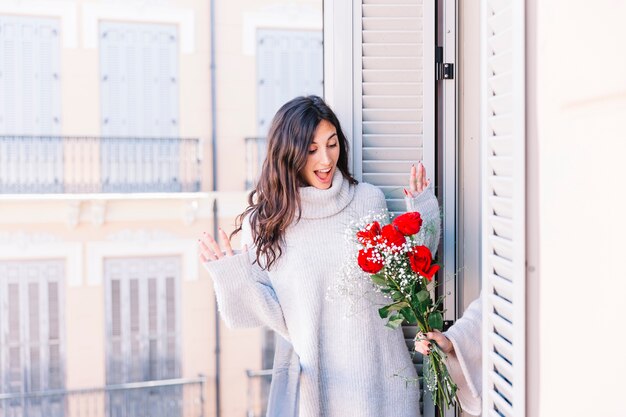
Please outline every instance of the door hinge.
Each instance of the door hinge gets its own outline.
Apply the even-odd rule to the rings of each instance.
[[[443,63],[443,47],[436,47],[435,53],[436,71],[436,80],[454,79],[454,63]]]

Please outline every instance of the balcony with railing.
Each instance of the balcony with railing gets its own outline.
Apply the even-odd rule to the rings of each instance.
[[[176,379],[119,384],[96,388],[65,390],[55,390],[27,393],[0,393],[0,416],[15,417],[168,417],[205,417],[205,400],[206,376],[191,379]]]
[[[137,138],[46,136],[6,136],[0,136],[0,194],[79,193],[128,193],[195,192],[200,191],[201,161],[199,140],[187,138]]]

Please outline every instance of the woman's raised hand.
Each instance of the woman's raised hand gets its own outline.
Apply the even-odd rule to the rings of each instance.
[[[450,354],[454,349],[454,347],[450,340],[447,337],[437,330],[433,330],[432,332],[429,332],[422,336],[422,338],[415,340],[415,350],[425,355],[430,355],[431,340],[437,343],[437,344],[445,354]]]
[[[406,195],[410,197],[415,197],[428,187],[430,183],[430,179],[427,179],[426,175],[426,171],[424,166],[421,161],[417,164],[417,168],[414,164],[411,168],[409,183],[409,189],[404,190]]]
[[[217,242],[210,233],[204,232],[202,236],[198,241],[200,252],[200,261],[203,263],[220,259],[226,256],[233,256],[234,254],[230,241],[226,233],[219,227],[219,235],[224,247],[223,251]],[[247,251],[247,246],[244,245],[244,251]]]

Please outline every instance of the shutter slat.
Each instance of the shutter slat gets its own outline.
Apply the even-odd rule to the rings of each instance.
[[[421,149],[423,138],[421,135],[409,134],[386,135],[366,134],[363,137],[363,146],[368,148],[375,147],[412,147],[416,146]]]
[[[377,96],[417,96],[421,97],[423,93],[423,83],[362,83],[364,100],[368,96],[372,95]]]
[[[363,110],[363,121],[366,122],[374,121],[389,122],[413,122],[416,117],[422,118],[422,112],[414,109],[399,109],[371,108]]]
[[[373,44],[381,43],[388,44],[393,43],[398,44],[423,43],[422,31],[404,31],[390,30],[386,31],[380,30],[375,31],[365,30],[362,33],[364,43]]]
[[[362,15],[364,18],[375,17],[389,18],[390,17],[422,17],[422,7],[419,5],[407,5],[385,4],[370,4],[372,3],[362,5]]]
[[[513,148],[514,142],[509,135],[495,136],[497,137],[492,136],[488,138],[486,145],[487,145],[491,154],[503,156],[511,156],[513,153]]]
[[[493,136],[508,135],[512,134],[513,127],[512,122],[513,122],[512,118],[510,114],[505,114],[503,115],[495,116],[488,118],[488,126],[491,131]]]
[[[491,248],[493,249],[494,255],[508,260],[512,260],[513,254],[513,248],[510,240],[500,237],[493,235],[489,237]]]
[[[423,80],[423,75],[421,71],[411,70],[363,70],[363,81],[369,83],[402,82],[421,83]]]
[[[512,30],[509,28],[504,30],[489,38],[488,45],[491,51],[498,53],[503,51],[507,51],[510,47],[512,39]]]
[[[500,217],[496,216],[491,216],[490,219],[493,230],[496,235],[509,240],[513,239],[513,224],[510,219]]]
[[[495,197],[490,197],[489,201],[492,211],[499,217],[503,218],[512,219],[512,204],[511,200],[507,198]]]
[[[495,76],[499,76],[512,71],[513,63],[512,61],[513,57],[511,51],[507,51],[500,54],[494,56],[489,60],[487,64],[489,69],[493,74]],[[502,93],[509,92],[513,85],[508,85],[506,90],[503,90]],[[490,86],[493,82],[493,80],[489,80]]]
[[[374,160],[405,161],[415,161],[417,157],[421,157],[421,152],[417,149],[413,147],[407,148],[393,148],[381,147],[371,148],[363,147],[363,160],[366,161]]]
[[[375,108],[398,109],[421,109],[422,104],[419,96],[367,96],[363,98],[363,104],[364,108]]]
[[[423,132],[421,123],[417,122],[396,122],[392,123],[386,122],[373,122],[363,122],[363,134],[394,134],[422,134]]]
[[[507,363],[512,363],[511,359],[513,358],[513,351],[511,343],[502,336],[495,333],[489,334],[489,339],[490,345],[494,348],[489,350],[489,355],[496,355],[500,356],[505,359]],[[495,368],[498,364],[493,364]],[[488,357],[491,359],[491,356]]]
[[[511,281],[512,281],[514,273],[514,266],[511,261],[498,256],[490,255],[488,258],[490,262],[490,266],[491,266],[495,274]]]
[[[490,394],[490,398],[496,403],[497,410],[499,411],[500,415],[502,415],[506,417],[513,416],[513,411],[509,403],[504,400],[501,396],[494,392]]]
[[[386,161],[381,159],[369,161],[364,159],[363,162],[363,166],[364,170],[372,175],[381,174],[400,174],[400,176],[407,177],[406,173],[409,172],[413,161],[409,159],[404,161],[394,160]],[[407,180],[403,182],[409,182]]]
[[[512,14],[512,7],[510,6],[510,2],[501,2],[501,4],[494,5],[490,8],[493,14],[487,19],[487,24],[489,28],[494,33],[501,33],[505,32],[511,28]]]
[[[503,298],[511,304],[513,297],[514,293],[514,289],[511,281],[508,280],[500,276],[495,274],[491,274],[491,279],[494,287],[495,293],[499,296]]]
[[[363,57],[363,64],[362,68],[365,70],[418,70],[423,68],[423,61],[420,59],[416,59],[412,57]]]
[[[511,177],[513,174],[513,157],[490,157],[488,160],[489,167],[493,170],[494,174],[498,176],[502,176]]]
[[[363,0],[362,3],[366,5],[369,4],[386,4],[390,5],[411,4],[409,5],[422,4],[423,0]]]
[[[405,17],[386,17],[382,18],[378,17],[372,18],[373,17],[367,18],[368,17],[362,19],[362,28],[367,31],[376,30],[405,30],[410,31],[421,30],[423,26],[422,18],[403,16]]]
[[[493,94],[495,94],[494,98],[495,97],[501,98],[506,95],[510,95],[511,91],[510,88],[512,80],[512,73],[509,71],[504,71],[492,77],[489,82],[489,86]],[[495,114],[500,114],[504,112],[504,109],[500,109],[502,110]]]
[[[511,93],[504,93],[504,94],[493,96],[488,100],[489,108],[493,113],[494,116],[504,113],[508,113],[512,111],[513,107],[513,102]]]
[[[513,179],[509,177],[501,178],[497,176],[490,176],[486,179],[489,184],[495,195],[502,198],[506,198],[510,199],[512,196],[513,190],[512,192]]]
[[[494,364],[494,368],[498,371],[494,374],[498,375],[498,379],[502,379],[511,380],[513,377],[513,368],[510,363],[501,356],[493,352],[490,352],[489,355],[490,360],[492,360]]]
[[[363,44],[363,52],[364,56],[373,57],[408,57],[422,55],[423,53],[423,45],[416,43],[411,43],[407,44]]]

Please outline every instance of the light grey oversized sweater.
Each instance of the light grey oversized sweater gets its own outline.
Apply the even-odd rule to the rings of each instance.
[[[326,298],[326,291],[340,279],[339,272],[348,255],[344,233],[350,222],[386,207],[384,195],[379,189],[369,184],[350,185],[337,169],[330,189],[324,190],[308,187],[300,188],[303,216],[287,229],[282,256],[268,272],[253,263],[255,251],[252,242],[249,222],[243,221],[242,244],[247,244],[250,251],[205,264],[213,279],[220,313],[229,328],[267,325],[283,337],[278,343],[273,375],[268,416],[298,417],[379,417],[383,416],[406,417],[419,416],[419,390],[394,374],[416,379],[416,374],[401,329],[392,330],[386,327],[377,310],[389,300],[382,298],[356,315],[347,314],[347,303]],[[420,211],[425,222],[432,220],[440,227],[438,205],[433,191],[429,188],[410,202],[416,210]],[[431,250],[435,252],[439,236],[432,239]]]

